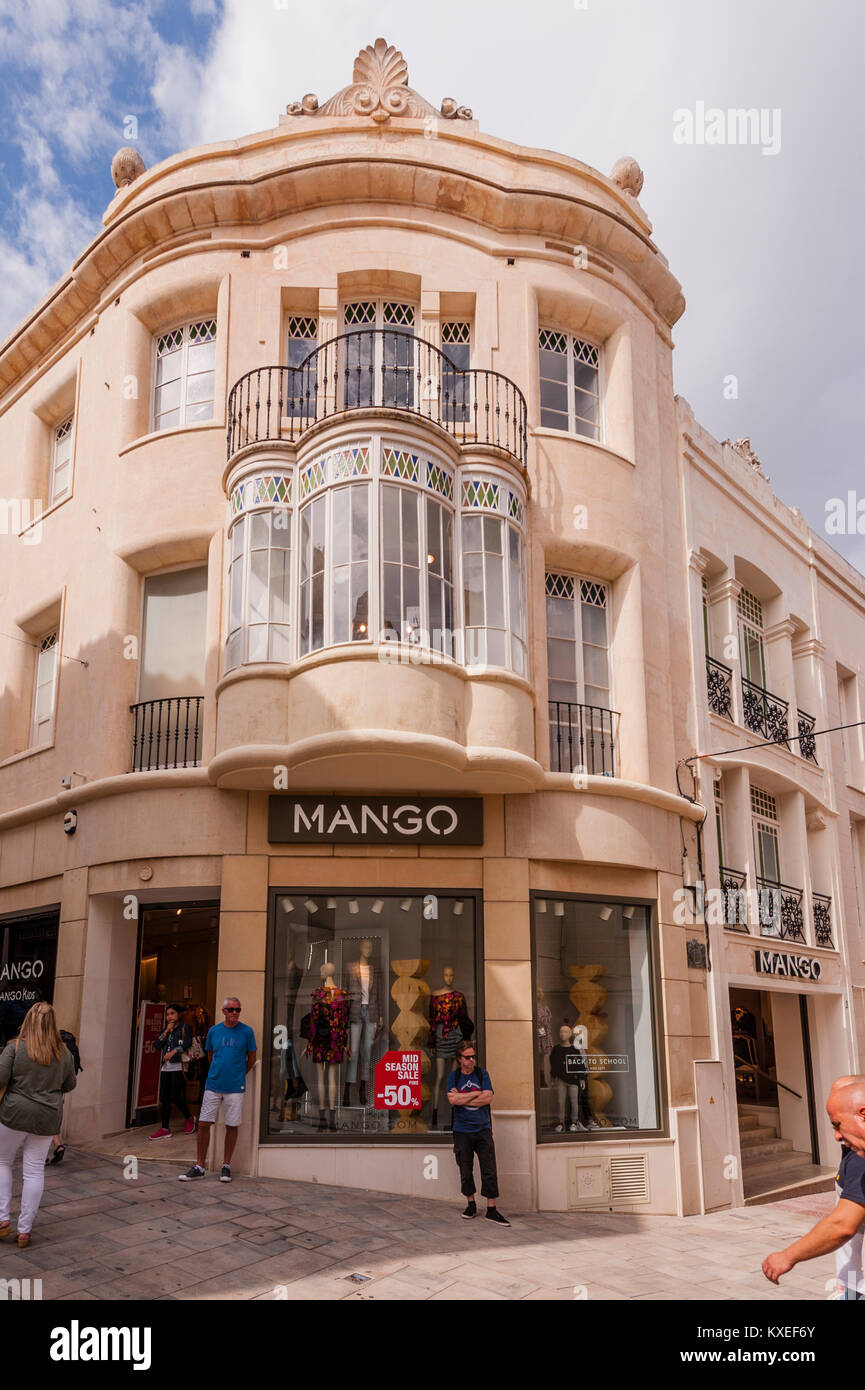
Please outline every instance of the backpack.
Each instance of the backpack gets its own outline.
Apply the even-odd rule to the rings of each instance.
[[[80,1058],[80,1053],[75,1036],[69,1032],[63,1029],[59,1030],[61,1039],[72,1056],[74,1065],[74,1074],[76,1075],[83,1070]]]

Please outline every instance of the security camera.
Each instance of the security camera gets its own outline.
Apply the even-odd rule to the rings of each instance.
[[[63,826],[64,831],[67,835],[71,835],[75,833],[77,826],[77,810],[70,810],[64,815]]]
[[[61,778],[60,784],[62,788],[67,789],[71,788],[71,776],[68,775]]]

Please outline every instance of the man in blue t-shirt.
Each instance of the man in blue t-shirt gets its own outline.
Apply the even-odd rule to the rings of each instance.
[[[197,1161],[179,1180],[186,1181],[202,1179],[206,1172],[205,1166],[212,1124],[218,1117],[220,1106],[224,1107],[225,1131],[225,1148],[220,1180],[226,1183],[232,1181],[230,1164],[241,1120],[246,1076],[256,1063],[257,1048],[253,1030],[239,1021],[242,1006],[236,997],[227,997],[223,1004],[224,1023],[211,1027],[207,1035],[205,1047],[209,1064],[206,1087],[201,1104],[198,1124]]]
[[[834,1210],[820,1221],[803,1237],[784,1250],[770,1254],[763,1262],[762,1269],[768,1279],[777,1284],[780,1277],[798,1263],[839,1249],[855,1236],[865,1221],[865,1082],[855,1081],[850,1084],[832,1087],[826,1107],[836,1138],[845,1148],[838,1175],[839,1199]],[[848,1295],[853,1300],[864,1297],[852,1286]]]
[[[498,1190],[496,1161],[489,1102],[494,1094],[489,1074],[476,1066],[476,1049],[473,1043],[465,1041],[456,1050],[457,1070],[450,1074],[447,1085],[447,1098],[451,1105],[455,1156],[461,1178],[461,1191],[468,1201],[462,1216],[469,1220],[477,1215],[473,1170],[476,1153],[481,1171],[481,1195],[487,1199],[486,1218],[503,1228],[511,1224],[497,1209]]]

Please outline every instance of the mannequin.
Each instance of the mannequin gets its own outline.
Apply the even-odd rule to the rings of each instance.
[[[335,985],[335,966],[330,962],[325,962],[321,968],[322,987],[313,992],[310,1019],[310,1036],[305,1055],[311,1057],[318,1069],[319,1130],[336,1130],[335,1113],[339,1065],[349,1056],[348,1039],[349,999],[348,992]],[[329,1121],[325,1121],[325,1107],[328,1111]]]
[[[472,1035],[473,1027],[469,1023],[465,996],[455,988],[455,972],[452,966],[446,965],[442,974],[444,985],[431,995],[429,1016],[430,1028],[429,1042],[430,1050],[436,1057],[436,1070],[433,1093],[432,1128],[436,1128],[438,1104],[442,1088],[448,1073],[454,1069],[454,1060],[459,1043]]]
[[[383,1023],[379,984],[379,972],[372,960],[374,944],[371,938],[361,940],[358,958],[349,964],[347,984],[350,1001],[350,1056],[343,1093],[343,1107],[351,1104],[351,1087],[357,1079],[359,1054],[362,1047],[363,1063],[363,1074],[358,1087],[360,1106],[367,1107],[367,1083],[370,1078],[373,1043]]]
[[[559,1043],[551,1050],[550,1067],[557,1095],[559,1121],[555,1127],[557,1133],[565,1132],[568,1108],[570,1102],[570,1123],[569,1128],[571,1132],[584,1132],[589,1126],[582,1123],[579,1117],[582,1096],[587,1090],[587,1071],[585,1054],[573,1045],[573,1031],[566,1023],[559,1028]]]
[[[537,1048],[540,1058],[540,1075],[542,1087],[549,1087],[550,1083],[548,1067],[548,1059],[552,1049],[552,1018],[550,1009],[544,1002],[545,997],[543,989],[538,987],[536,994],[537,1002]]]

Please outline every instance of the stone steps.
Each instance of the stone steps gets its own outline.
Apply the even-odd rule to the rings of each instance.
[[[774,1137],[773,1138],[747,1146],[742,1141],[741,1155],[743,1170],[748,1170],[763,1159],[768,1159],[775,1155],[782,1156],[793,1151],[793,1145],[791,1140]]]
[[[778,1139],[776,1128],[765,1126],[755,1128],[740,1132],[740,1144],[743,1150],[771,1141],[786,1142]]]

